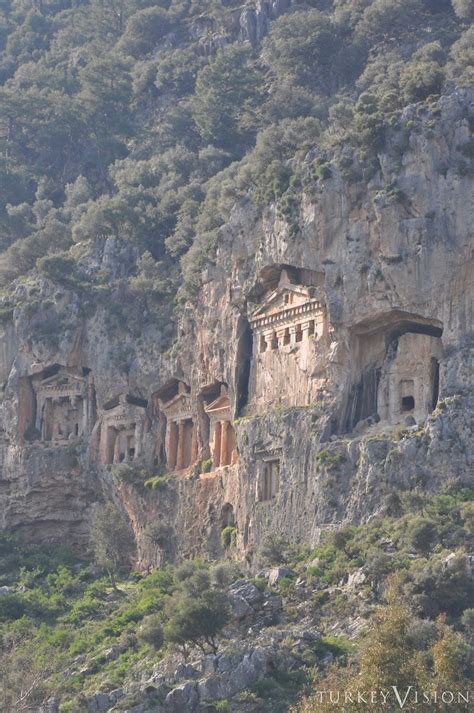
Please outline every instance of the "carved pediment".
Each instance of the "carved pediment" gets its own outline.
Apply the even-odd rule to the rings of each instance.
[[[177,418],[192,417],[192,403],[191,396],[187,393],[178,393],[173,398],[166,402],[161,404],[161,408],[169,419]]]
[[[78,384],[83,384],[85,380],[83,377],[77,375],[66,373],[59,373],[44,380],[41,382],[41,386],[64,386],[69,385],[74,386]]]
[[[205,412],[210,416],[211,420],[215,417],[219,419],[225,418],[230,420],[231,417],[230,412],[230,400],[227,394],[222,394],[216,399],[206,406],[204,408]]]
[[[267,296],[262,303],[251,315],[251,320],[257,319],[262,317],[275,315],[285,310],[300,306],[312,300],[312,289],[294,285],[287,285],[278,287]]]
[[[122,428],[125,424],[129,424],[131,428],[145,417],[145,406],[136,402],[141,400],[126,394],[122,394],[112,399],[104,405],[104,410],[102,414],[102,421],[113,425],[118,423]]]
[[[205,411],[208,413],[213,413],[219,411],[226,410],[230,409],[230,401],[229,397],[225,394],[224,394],[219,396],[219,397],[209,404],[205,406]]]
[[[47,397],[50,396],[58,397],[63,396],[73,396],[82,395],[85,383],[85,379],[81,376],[65,372],[59,372],[40,382],[36,387],[37,392]]]

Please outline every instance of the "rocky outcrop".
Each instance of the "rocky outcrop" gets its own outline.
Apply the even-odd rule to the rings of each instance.
[[[352,171],[360,177],[347,176],[334,160],[329,175],[304,190],[294,232],[273,204],[262,213],[248,201],[236,205],[220,235],[216,256],[204,266],[199,300],[182,311],[172,349],[173,325],[148,317],[140,303],[125,304],[119,287],[108,301],[70,286],[59,287],[37,276],[14,287],[15,310],[0,339],[0,369],[5,386],[2,408],[0,503],[2,526],[26,532],[31,539],[67,538],[74,542],[85,542],[92,503],[111,496],[127,510],[136,533],[141,567],[198,555],[218,558],[239,550],[252,567],[258,567],[258,550],[267,536],[316,543],[322,531],[350,521],[361,522],[384,510],[392,490],[419,486],[434,490],[450,479],[466,482],[474,477],[473,305],[472,178],[459,169],[460,148],[468,142],[472,95],[457,89],[418,116],[416,107],[408,108],[379,158],[380,170],[364,182],[364,167],[355,154]],[[131,274],[136,255],[113,239],[82,246],[81,269],[89,276],[105,267],[116,275]],[[71,391],[69,384],[50,382],[53,372],[63,379],[73,374],[93,386],[93,395]],[[87,429],[74,431],[79,400],[89,408]],[[66,427],[40,431],[50,414],[60,413]],[[42,399],[51,388],[51,411],[38,414],[39,385]],[[256,11],[276,13],[278,3],[260,3]]]
[[[292,4],[292,0],[258,0],[254,7],[246,8],[241,12],[239,20],[240,28],[240,35],[242,39],[250,41],[254,45],[258,44],[264,37],[267,34],[270,21],[278,17],[289,9]]]

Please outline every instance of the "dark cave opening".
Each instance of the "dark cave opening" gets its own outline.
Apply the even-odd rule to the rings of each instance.
[[[237,337],[238,343],[236,357],[236,412],[237,416],[241,416],[248,403],[249,393],[249,384],[250,370],[252,355],[252,341],[253,343],[252,332],[248,320],[244,317],[240,317],[237,326]]]

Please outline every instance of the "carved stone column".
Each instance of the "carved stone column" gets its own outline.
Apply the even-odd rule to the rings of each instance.
[[[174,421],[170,421],[168,427],[169,431],[168,435],[167,452],[167,460],[169,470],[174,470],[176,466],[177,459],[178,439],[178,426]]]
[[[229,445],[228,449],[230,453],[230,464],[233,465],[237,462],[237,457],[236,436],[235,431],[233,426],[230,422],[228,427],[229,431]]]
[[[216,421],[214,425],[214,433],[212,453],[213,459],[213,467],[218,468],[220,464],[221,446],[221,422]]]
[[[113,463],[116,464],[120,463],[120,439],[121,435],[119,430],[116,435],[114,446],[113,459]]]
[[[198,448],[197,429],[197,425],[193,422],[192,427],[191,444],[191,448],[190,465],[194,465],[196,463],[198,456]]]
[[[81,436],[88,433],[93,424],[89,425],[91,419],[88,417],[90,416],[89,409],[89,399],[85,397],[82,401],[82,425],[80,429],[79,434]]]
[[[274,338],[274,331],[275,330],[271,329],[264,333],[264,335],[266,342],[266,352],[271,351],[275,349]]]
[[[180,420],[178,424],[178,442],[177,449],[176,470],[182,470],[184,466],[184,458],[185,436],[185,424],[184,420]]]
[[[139,457],[141,453],[141,449],[143,441],[143,437],[144,423],[142,420],[137,420],[134,431],[134,441],[135,457]]]
[[[278,347],[281,348],[286,345],[285,344],[285,337],[286,327],[281,327],[283,328],[279,328],[276,332],[278,343]]]
[[[229,425],[227,421],[221,421],[221,438],[220,461],[220,466],[228,465],[228,425]]]

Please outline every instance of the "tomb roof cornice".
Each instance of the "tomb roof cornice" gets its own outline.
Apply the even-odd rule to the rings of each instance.
[[[227,410],[230,408],[230,401],[228,395],[221,395],[216,399],[212,402],[204,407],[205,412],[208,413],[216,411]]]
[[[58,394],[67,395],[69,394],[74,395],[79,395],[83,393],[84,383],[72,383],[64,384],[52,383],[50,384],[40,384],[38,387],[38,393],[44,393],[48,395]]]
[[[315,299],[293,307],[285,308],[278,312],[271,314],[259,314],[250,318],[250,323],[253,328],[261,328],[270,325],[272,326],[289,322],[293,322],[297,317],[313,314],[323,314],[324,308],[320,301]]]
[[[307,299],[311,299],[311,290],[315,289],[301,286],[289,284],[284,284],[286,285],[279,286],[266,296],[261,304],[255,308],[251,317],[256,317],[259,313],[263,312],[270,307],[271,304],[281,296],[285,294],[292,293]]]
[[[191,403],[191,397],[189,393],[178,393],[168,401],[164,401],[159,399],[160,406],[165,411],[169,409],[173,406],[180,403],[184,406],[186,402],[187,403]]]

